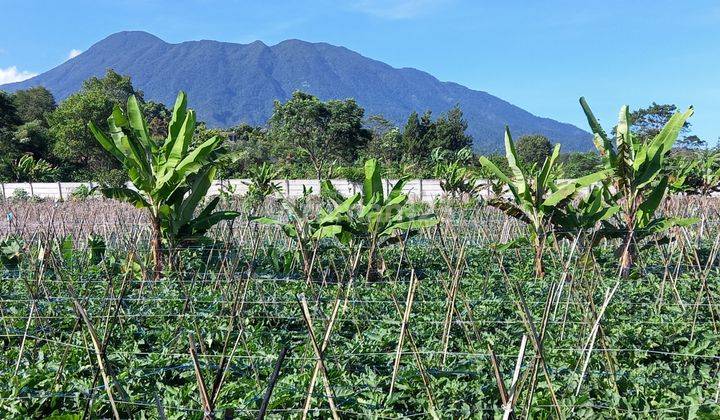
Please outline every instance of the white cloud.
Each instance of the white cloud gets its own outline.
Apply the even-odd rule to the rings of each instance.
[[[0,68],[0,85],[3,84],[17,82],[25,80],[34,77],[39,73],[27,72],[29,71],[18,71],[17,66],[12,66],[7,68]]]
[[[434,10],[438,7],[448,2],[448,0],[360,0],[354,4],[353,9],[357,11],[376,16],[381,18],[398,20],[399,19],[408,19],[417,17],[428,13]]]
[[[82,53],[82,51],[77,49],[73,49],[69,52],[68,56],[68,60],[73,58],[76,57]]]

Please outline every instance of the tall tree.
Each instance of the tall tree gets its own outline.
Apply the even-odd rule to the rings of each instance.
[[[19,115],[15,104],[11,96],[0,90],[0,130],[12,131],[16,126],[21,124],[22,120]]]
[[[412,112],[408,118],[403,130],[402,141],[405,154],[405,160],[415,162],[429,158],[432,149],[430,144],[428,144],[429,139],[434,138],[434,129],[431,116],[431,111],[428,110],[420,117],[417,112]]]
[[[329,138],[333,153],[345,163],[352,163],[357,159],[359,150],[365,147],[370,137],[370,131],[363,127],[364,109],[357,105],[355,99],[348,99],[344,100],[331,100],[325,103],[330,113],[330,118],[326,134]]]
[[[433,133],[434,137],[428,140],[432,149],[439,147],[446,150],[454,151],[458,151],[466,147],[472,147],[472,137],[465,133],[468,125],[459,106],[457,105],[441,116],[434,123],[434,129]]]
[[[362,118],[364,111],[352,100],[323,102],[316,97],[307,93],[296,91],[286,103],[275,101],[274,112],[270,120],[270,135],[279,142],[293,145],[300,150],[310,160],[318,180],[326,175],[327,167],[330,162],[338,160],[350,162],[357,156],[357,150],[367,142],[368,135],[362,127]]]
[[[55,98],[49,90],[42,86],[38,86],[23,90],[19,90],[13,94],[13,101],[17,109],[18,115],[24,122],[39,121],[46,125],[46,115],[53,111],[56,107]]]
[[[663,127],[668,123],[672,116],[679,111],[676,105],[672,104],[660,104],[653,102],[649,107],[638,109],[630,112],[631,130],[634,136],[642,141],[649,141],[659,134]],[[691,123],[686,121],[682,127],[677,142],[678,146],[689,146],[694,147],[703,146],[705,143],[696,136],[687,136],[691,129]],[[616,128],[613,128],[614,135]]]
[[[532,167],[534,164],[538,169],[542,166],[546,159],[551,155],[553,146],[547,137],[540,135],[525,135],[518,139],[515,147],[521,164],[528,168]]]
[[[14,137],[14,132],[16,128],[22,121],[17,112],[16,107],[10,95],[0,90],[0,180],[5,181],[11,181],[14,177],[13,166],[19,155]]]
[[[394,163],[399,162],[403,155],[402,144],[402,134],[396,126],[381,115],[374,115],[368,118],[367,124],[371,133],[370,139],[366,147],[365,153],[368,158],[374,158],[383,163],[384,167],[389,167]]]
[[[48,117],[51,135],[54,139],[52,153],[66,172],[65,177],[85,180],[92,179],[116,184],[120,179],[120,163],[108,156],[97,142],[87,126],[89,120],[104,131],[109,130],[107,118],[115,105],[124,107],[129,97],[135,95],[141,103],[142,94],[134,89],[129,77],[120,75],[109,69],[103,78],[94,77],[85,81],[81,90],[67,98]]]

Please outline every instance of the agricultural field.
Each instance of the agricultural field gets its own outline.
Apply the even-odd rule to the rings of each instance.
[[[712,195],[720,183],[720,156],[669,164],[673,144],[693,109],[673,114],[655,136],[644,138],[631,131],[625,106],[611,139],[600,126],[584,99],[580,101],[594,135],[600,163],[587,175],[565,179],[558,144],[540,164],[521,162],[509,129],[505,129],[505,168],[468,150],[433,152],[444,197],[431,204],[410,201],[404,176],[389,187],[380,161],[367,158],[353,194],[342,194],[329,180],[319,179],[319,191],[304,190],[298,198],[281,197],[272,165],[257,165],[244,196],[208,194],[220,167],[235,162],[219,137],[195,140],[195,115],[182,91],[178,96],[165,138],[151,135],[137,99],[131,96],[124,111],[117,105],[108,119],[109,134],[91,122],[88,127],[104,150],[121,164],[131,183],[83,191],[67,201],[48,202],[25,196],[2,200],[0,207],[6,217],[0,228],[0,344],[0,416],[4,418],[161,418],[716,418],[720,416],[719,296],[720,205]],[[477,159],[482,173],[468,163]]]
[[[381,252],[378,274],[367,277],[360,257],[326,240],[319,242],[310,279],[296,263],[293,244],[278,227],[254,224],[243,218],[214,227],[215,245],[183,248],[162,280],[153,280],[147,244],[151,233],[143,212],[109,200],[56,203],[2,203],[3,213],[14,213],[13,223],[1,225],[5,236],[15,238],[16,252],[3,251],[3,277],[0,287],[2,339],[0,416],[7,418],[49,418],[112,417],[115,409],[122,418],[203,418],[208,400],[214,416],[256,417],[264,400],[269,417],[359,417],[482,418],[503,416],[503,398],[512,397],[517,416],[545,417],[706,418],[719,416],[718,335],[717,202],[712,199],[678,198],[667,201],[662,212],[675,215],[697,214],[703,222],[676,230],[671,244],[652,244],[638,261],[642,274],[620,279],[612,244],[603,242],[590,250],[580,242],[558,240],[545,255],[546,275],[535,278],[532,251],[525,246],[503,248],[496,245],[526,235],[522,224],[494,209],[474,206],[437,206],[439,224]],[[270,201],[262,211],[281,214],[280,206]],[[227,200],[225,207],[243,207],[239,201]]]

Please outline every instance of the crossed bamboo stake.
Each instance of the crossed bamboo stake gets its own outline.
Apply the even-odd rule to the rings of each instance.
[[[333,419],[338,420],[340,419],[334,399],[334,393],[331,386],[327,369],[324,359],[324,353],[327,348],[331,331],[336,318],[340,302],[339,297],[336,301],[333,309],[333,313],[324,334],[323,343],[319,346],[313,328],[312,320],[306,298],[303,294],[298,294],[297,299],[301,307],[302,315],[307,327],[308,333],[316,358],[316,365],[311,379],[307,397],[303,411],[303,419],[307,419],[307,413],[310,407],[311,397],[318,371],[322,374],[324,389],[330,408]]]

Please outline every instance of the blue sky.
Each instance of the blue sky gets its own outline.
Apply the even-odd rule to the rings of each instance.
[[[414,67],[428,72],[441,80],[458,82],[474,89],[486,91],[537,114],[588,128],[576,99],[583,94],[607,128],[614,124],[620,104],[642,107],[652,102],[674,103],[683,108],[694,104],[697,114],[691,119],[694,133],[714,144],[720,135],[720,1],[701,0],[571,1],[355,0],[278,1],[194,0],[163,1],[159,0],[68,1],[0,0],[0,83],[48,70],[108,35],[121,30],[146,30],[170,42],[204,39],[246,43],[259,39],[270,45],[289,38],[340,45],[397,67]]]

